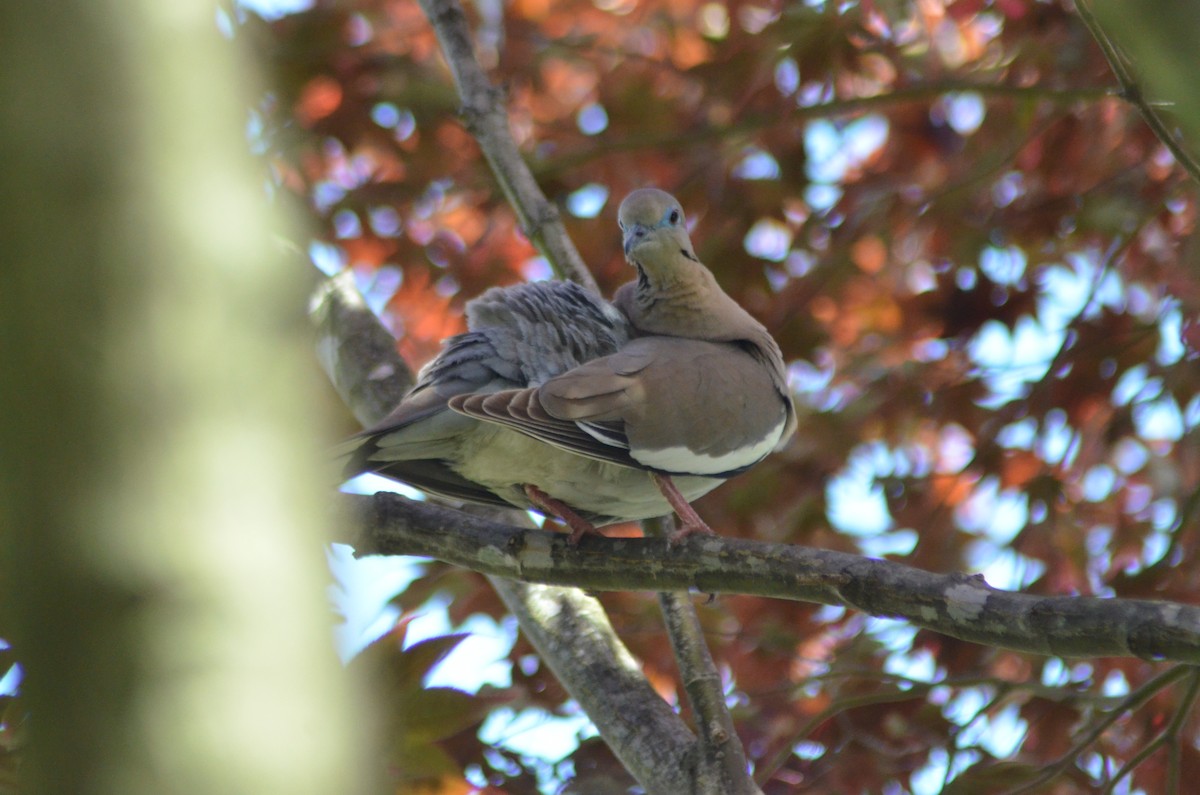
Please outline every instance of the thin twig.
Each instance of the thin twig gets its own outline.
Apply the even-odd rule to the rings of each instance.
[[[475,55],[466,18],[459,4],[451,0],[421,0],[421,6],[434,29],[462,100],[461,115],[466,126],[478,142],[500,187],[516,214],[524,233],[542,254],[558,277],[575,281],[597,292],[596,283],[567,234],[556,206],[547,200],[522,157],[511,132],[508,114],[503,105],[503,92],[489,82]]]
[[[1092,9],[1090,0],[1076,0],[1076,8],[1080,19],[1098,44],[1121,87],[1120,96],[1135,107],[1155,135],[1194,180],[1200,184],[1200,164],[1172,131],[1151,102],[1146,99],[1127,59],[1101,26]]]
[[[1180,792],[1179,785],[1180,747],[1180,730],[1200,690],[1200,669],[1192,669],[1188,688],[1167,728],[1150,742],[1146,744],[1115,773],[1103,790],[1104,795],[1114,792],[1121,780],[1164,745],[1168,747],[1169,758],[1167,768],[1168,782],[1164,792],[1176,795]]]
[[[687,130],[675,130],[593,142],[584,151],[570,152],[532,165],[535,172],[540,177],[556,175],[572,170],[599,157],[621,152],[667,148],[674,149],[713,140],[728,140],[751,135],[778,125],[796,126],[809,120],[859,114],[879,109],[916,102],[927,102],[950,93],[977,93],[985,97],[1006,98],[1024,101],[1043,100],[1059,104],[1092,101],[1117,95],[1116,90],[1108,87],[1095,87],[1052,90],[997,84],[984,84],[967,81],[941,81],[933,83],[905,87],[870,96],[840,98],[798,107],[792,107],[783,112],[746,114],[731,124],[698,126]]]
[[[1193,670],[1188,666],[1175,666],[1157,676],[1132,693],[1085,734],[1083,738],[1056,762],[1045,767],[1040,775],[1017,788],[1007,791],[1004,795],[1018,795],[1022,793],[1034,791],[1044,784],[1050,781],[1076,762],[1083,752],[1100,738],[1103,733],[1126,714],[1138,709],[1146,703],[1156,694]]]
[[[1164,738],[1169,744],[1167,792],[1177,795],[1181,792],[1180,781],[1182,762],[1182,745],[1184,738],[1182,731],[1186,719],[1200,693],[1200,669],[1193,669],[1187,690],[1174,717],[1164,734]]]
[[[837,697],[827,706],[799,727],[780,748],[776,754],[756,767],[755,778],[761,784],[766,784],[792,755],[796,746],[829,719],[850,710],[862,707],[905,702],[926,697],[930,689],[940,686],[940,683],[919,683],[911,689],[885,692],[874,692],[855,696]]]
[[[1011,697],[1018,688],[1012,683],[998,680],[993,683],[997,688],[996,692],[988,702],[980,707],[969,720],[960,725],[956,723],[949,729],[947,746],[948,750],[948,757],[943,779],[942,789],[946,790],[956,772],[956,757],[959,752],[968,749],[960,746],[960,739],[966,731],[982,717],[987,716]]]
[[[700,770],[702,789],[723,795],[762,795],[749,774],[746,758],[725,700],[723,682],[707,646],[695,606],[686,591],[665,591],[658,594],[659,603],[680,673],[681,680],[695,719],[696,731],[703,754]],[[670,533],[669,518],[642,522],[649,537],[667,537]]]
[[[1183,501],[1178,510],[1175,529],[1171,533],[1167,548],[1159,559],[1147,571],[1164,570],[1190,564],[1185,562],[1182,558],[1176,561],[1176,556],[1181,556],[1185,540],[1190,541],[1200,523],[1200,489],[1198,485]]]

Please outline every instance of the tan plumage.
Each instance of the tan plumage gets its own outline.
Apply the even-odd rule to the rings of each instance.
[[[395,412],[364,436],[351,461],[350,471],[376,471],[443,495],[471,501],[538,507],[569,522],[576,542],[592,525],[660,516],[673,507],[685,522],[680,535],[708,529],[687,503],[754,464],[789,437],[796,425],[779,348],[766,330],[719,288],[711,273],[696,259],[677,200],[660,190],[646,189],[629,194],[618,212],[627,260],[637,269],[637,279],[617,290],[612,306],[571,284],[541,283],[490,291],[468,305],[470,332],[451,339]]]

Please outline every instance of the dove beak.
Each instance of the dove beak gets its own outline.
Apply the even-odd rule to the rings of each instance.
[[[628,256],[636,245],[643,239],[650,230],[644,224],[636,223],[631,225],[625,231],[623,242],[624,253]]]

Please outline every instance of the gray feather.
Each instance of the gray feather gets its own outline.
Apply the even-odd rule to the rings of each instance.
[[[445,340],[441,353],[423,368],[414,387],[392,414],[357,438],[357,445],[347,460],[347,475],[371,470],[447,496],[464,497],[462,485],[446,477],[465,434],[476,420],[449,410],[447,402],[458,395],[485,394],[534,386],[591,360],[614,353],[629,341],[630,327],[624,316],[605,300],[572,282],[547,281],[490,289],[467,304],[468,331]],[[431,478],[422,477],[423,468],[402,462],[442,462],[431,469]]]
[[[538,384],[590,360],[616,352],[628,341],[630,334],[629,322],[612,305],[573,282],[550,281],[490,289],[467,305],[468,327],[486,335],[496,358],[520,371],[512,386],[524,387]]]

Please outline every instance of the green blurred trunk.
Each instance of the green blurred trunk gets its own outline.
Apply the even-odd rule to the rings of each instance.
[[[0,635],[12,641],[25,667],[32,731],[22,791],[42,793],[279,793],[358,793],[354,706],[332,648],[323,553],[330,473],[318,469],[329,439],[312,407],[318,382],[303,313],[304,271],[272,239],[284,224],[263,198],[261,167],[249,157],[242,134],[251,70],[215,29],[213,4],[191,0],[132,3],[7,1],[0,10],[0,207],[4,207],[0,296],[0,581],[3,593]]]

